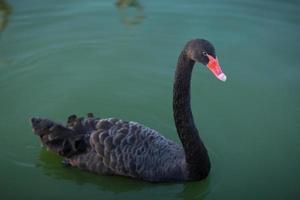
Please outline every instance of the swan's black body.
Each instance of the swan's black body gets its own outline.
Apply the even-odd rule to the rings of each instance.
[[[202,141],[199,136],[198,131],[194,123],[190,102],[190,86],[193,67],[196,62],[200,62],[205,65],[209,62],[206,53],[215,57],[214,47],[207,40],[197,39],[189,41],[179,56],[176,69],[173,93],[173,101],[174,119],[178,134],[182,143],[182,146],[172,141],[167,139],[154,130],[144,126],[135,122],[126,122],[115,118],[103,119],[95,119],[91,114],[87,118],[81,119],[71,115],[66,126],[61,125],[46,119],[36,118],[32,118],[31,122],[35,133],[40,136],[41,142],[51,150],[66,158],[65,163],[69,165],[102,174],[127,176],[153,182],[179,181],[192,180],[200,180],[207,177],[211,166],[207,151]]]

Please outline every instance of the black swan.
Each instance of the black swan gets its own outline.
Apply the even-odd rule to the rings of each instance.
[[[121,175],[153,182],[183,181],[198,180],[204,179],[208,176],[211,166],[207,150],[199,136],[198,131],[194,123],[190,102],[190,86],[192,70],[195,62],[199,62],[207,66],[219,80],[225,81],[226,77],[219,65],[213,45],[205,39],[195,39],[188,42],[182,51],[179,57],[175,74],[175,79],[173,91],[173,110],[175,123],[182,146],[164,137],[154,130],[132,121],[128,122],[115,118],[103,119],[95,118],[91,112],[86,118],[79,118],[75,115],[71,115],[68,119],[66,126],[59,124],[47,119],[39,118],[30,118],[34,133],[39,136],[44,146],[65,158],[63,162],[66,166],[74,166],[86,170],[107,175]]]

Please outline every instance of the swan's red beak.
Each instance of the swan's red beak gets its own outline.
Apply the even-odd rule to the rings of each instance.
[[[225,74],[223,73],[218,61],[218,59],[213,57],[213,56],[207,54],[209,61],[207,65],[207,66],[210,70],[218,79],[222,81],[226,81],[227,78]]]

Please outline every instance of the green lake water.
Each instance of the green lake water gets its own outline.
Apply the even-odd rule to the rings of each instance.
[[[33,0],[0,0],[0,189],[1,200],[20,199],[177,199],[283,199],[300,199],[300,15],[300,2],[296,0],[127,0],[70,0],[66,1],[56,0],[49,1]],[[90,111],[100,117],[115,117],[139,122],[155,129],[168,138],[178,141],[172,116],[172,88],[174,71],[179,53],[186,42],[193,38],[206,38],[214,44],[221,65],[228,79],[225,83],[217,80],[204,66],[197,64],[194,70],[192,84],[192,107],[196,124],[207,147],[212,161],[212,171],[206,181],[166,184],[154,184],[122,177],[108,177],[64,167],[60,164],[61,158],[41,148],[38,138],[33,135],[28,119],[31,115],[46,117],[62,122],[71,114],[84,115]]]

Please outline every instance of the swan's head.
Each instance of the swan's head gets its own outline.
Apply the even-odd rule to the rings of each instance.
[[[192,60],[196,62],[202,63],[202,64],[207,66],[212,73],[220,80],[222,81],[226,81],[226,75],[223,73],[216,56],[215,49],[213,45],[208,41],[203,39],[195,39],[188,42],[185,48],[186,52],[186,55]]]

